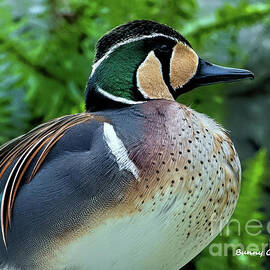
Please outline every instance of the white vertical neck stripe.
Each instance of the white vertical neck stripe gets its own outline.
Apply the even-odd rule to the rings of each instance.
[[[114,101],[126,104],[132,105],[137,104],[144,103],[144,101],[135,101],[120,97],[115,96],[111,94],[97,86],[97,88],[96,88],[98,92],[102,94],[104,96]]]

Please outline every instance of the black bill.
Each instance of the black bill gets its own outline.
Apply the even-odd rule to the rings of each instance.
[[[247,78],[254,79],[254,74],[248,70],[242,69],[224,67],[212,64],[208,62],[207,62],[200,58],[199,60],[199,64],[198,69],[193,79],[193,83],[197,86],[212,84],[222,82],[231,82],[236,81]]]

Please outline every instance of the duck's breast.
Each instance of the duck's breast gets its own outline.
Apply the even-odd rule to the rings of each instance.
[[[233,212],[239,195],[241,172],[240,163],[235,148],[223,128],[206,116],[175,102],[163,100],[157,100],[141,104],[116,113],[110,113],[111,124],[113,131],[103,138],[108,144],[108,151],[114,152],[115,162],[119,162],[119,170],[125,170],[134,175],[133,179],[125,190],[124,194],[117,205],[102,214],[102,220],[93,228],[61,249],[58,259],[59,265],[80,265],[81,269],[108,269],[112,270],[127,269],[160,269],[173,270],[178,269],[189,261],[211,242],[227,223]],[[125,154],[125,159],[117,158],[117,147],[126,149]]]

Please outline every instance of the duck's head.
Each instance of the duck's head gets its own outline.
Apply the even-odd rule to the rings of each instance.
[[[198,86],[221,82],[229,82],[247,78],[253,78],[253,74],[247,70],[230,68],[218,66],[205,61],[197,55],[187,40],[176,31],[170,27],[155,22],[144,20],[130,22],[114,29],[105,35],[98,41],[96,51],[96,56],[91,75],[88,81],[86,89],[86,107],[88,111],[101,110],[107,108],[117,107],[129,104],[134,104],[152,99],[165,99],[174,100],[180,95]]]

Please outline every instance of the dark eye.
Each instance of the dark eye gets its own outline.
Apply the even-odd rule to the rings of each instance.
[[[159,51],[164,53],[168,53],[170,50],[170,48],[166,45],[164,44],[159,47],[158,48]]]

